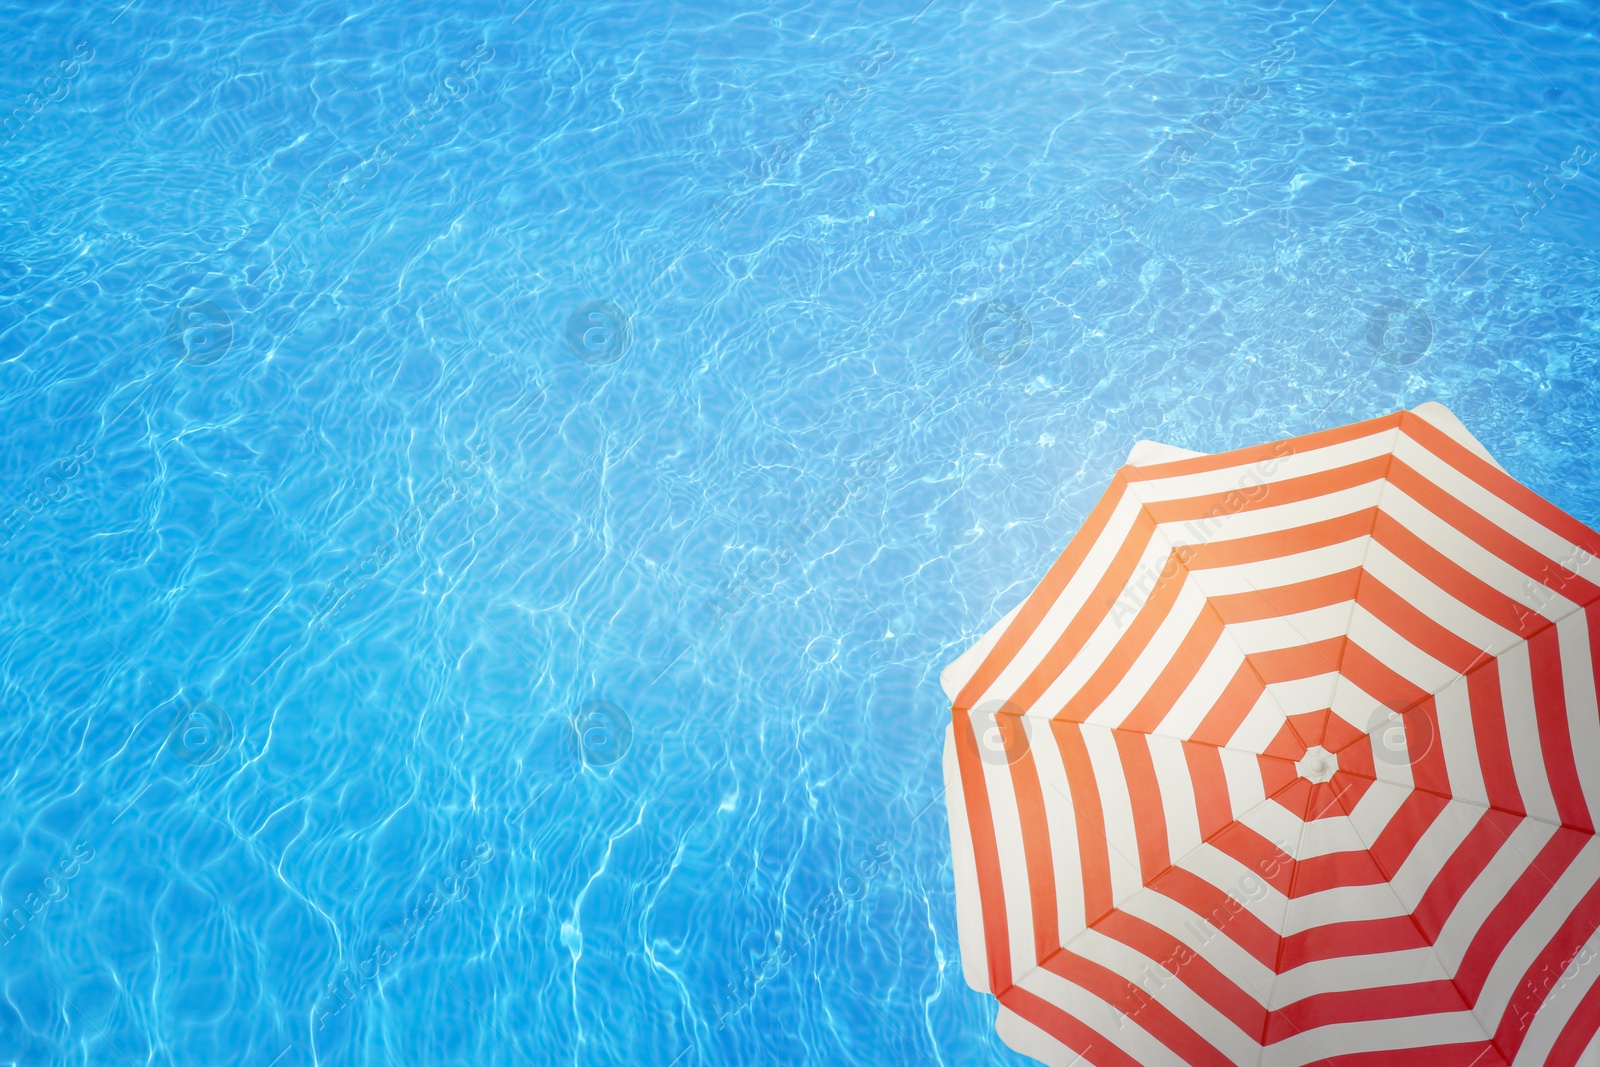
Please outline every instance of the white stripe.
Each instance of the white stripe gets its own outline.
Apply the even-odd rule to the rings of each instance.
[[[1279,1009],[1314,996],[1449,979],[1435,955],[1426,948],[1412,948],[1398,951],[1347,956],[1319,960],[1292,968],[1279,975],[1272,992],[1270,1003],[1272,1008]]]
[[[1397,455],[1440,488],[1550,560],[1582,576],[1591,583],[1600,584],[1600,560],[1506,502],[1419,445],[1404,439]],[[1528,579],[1520,583],[1524,594],[1518,598],[1534,606],[1549,603],[1562,595],[1560,590],[1539,589],[1545,582]]]
[[[1105,824],[1103,828],[1111,859],[1113,903],[1119,903],[1143,887],[1138,862],[1138,826],[1116,742],[1111,731],[1102,727],[1083,726],[1082,737],[1097,779]]]
[[[1472,452],[1503,472],[1503,468],[1454,413],[1438,401],[1429,401],[1411,409],[1410,413],[1423,419],[1453,438]],[[1401,427],[1403,433],[1410,429],[1409,420],[1402,419]]]
[[[1141,995],[1155,1001],[1201,1037],[1237,1062],[1253,1057],[1259,1051],[1259,1042],[1210,1005],[1180,978],[1184,967],[1174,960],[1173,971],[1120,941],[1092,930],[1075,947],[1076,954],[1103,966],[1126,979],[1134,989],[1125,1008],[1134,1024],[1141,1023],[1141,1014],[1137,997]]]
[[[1140,1025],[1138,1017],[1126,1017],[1115,1007],[1086,989],[1041,966],[1016,981],[1017,985],[1067,1012],[1101,1034],[1110,1042],[1145,1067],[1168,1065],[1172,1067],[1189,1067],[1169,1049]]]
[[[1012,608],[974,644],[943,669],[940,676],[941,686],[948,700],[954,701],[1021,610],[1026,601],[1026,596],[1023,601]]]
[[[1231,748],[1223,748],[1219,750],[1224,777],[1228,786],[1230,807],[1234,813],[1247,812],[1259,806],[1266,797],[1257,757],[1249,752]]]
[[[1475,1013],[1491,1031],[1498,1027],[1500,1020],[1524,976],[1573,912],[1576,906],[1600,878],[1600,844],[1591,837],[1555,885],[1541,885],[1549,891],[1497,958],[1474,1009]]]
[[[1512,764],[1524,807],[1528,813],[1553,822],[1560,822],[1560,816],[1554,800],[1546,770],[1532,688],[1532,671],[1529,650],[1524,641],[1498,657],[1503,705]]]
[[[1332,711],[1347,723],[1368,736],[1367,743],[1372,747],[1375,780],[1411,788],[1415,785],[1409,760],[1416,755],[1409,752],[1410,732],[1402,720],[1397,723],[1388,717],[1388,712],[1376,697],[1348,678],[1341,677]],[[1397,745],[1403,737],[1406,760],[1391,762],[1381,758],[1386,747],[1387,731],[1394,731]]]
[[[1254,483],[1251,472],[1264,475],[1269,500],[1274,484],[1344,467],[1389,454],[1398,438],[1398,429],[1378,428],[1367,434],[1345,442],[1309,449],[1303,442],[1292,440],[1281,443],[1295,451],[1282,456],[1272,456],[1253,462],[1241,462],[1210,471],[1142,480],[1131,484],[1142,499],[1151,503],[1250,490]]]
[[[1218,890],[1240,905],[1228,919],[1245,910],[1272,930],[1281,930],[1288,902],[1286,897],[1268,884],[1261,871],[1255,870],[1222,850],[1208,843],[1181,858],[1177,865]],[[1225,930],[1225,925],[1202,913],[1201,918],[1208,924]]]
[[[1496,654],[1522,641],[1518,635],[1482,615],[1394,554],[1385,546],[1373,541],[1365,567],[1366,571],[1421,613],[1450,631],[1475,648]]]
[[[1284,898],[1271,890],[1254,888],[1265,883],[1259,879],[1254,883],[1232,882],[1224,890],[1234,903],[1219,906],[1234,909],[1217,916],[1196,912],[1168,896],[1153,890],[1132,898],[1125,909],[1128,913],[1161,929],[1187,946],[1190,950],[1260,1002],[1264,1002],[1275,976],[1272,970],[1238,944],[1228,932],[1233,919],[1248,911],[1254,915],[1250,903],[1264,903],[1268,894],[1276,895],[1277,906],[1267,905],[1267,911],[1281,915]],[[1186,870],[1192,869],[1186,857],[1179,865]]]
[[[1224,693],[1243,662],[1243,658],[1234,643],[1224,637],[1215,644],[1180,699],[1174,701],[1172,709],[1162,719],[1153,732],[1185,740],[1192,738],[1207,714]]]
[[[1356,605],[1350,617],[1349,640],[1382,665],[1426,693],[1434,693],[1460,676],[1458,672],[1427,653],[1362,606]]]
[[[987,791],[999,863],[1013,972],[1035,964],[1034,925],[1027,875],[1026,856],[1016,797],[1012,783],[1010,766],[980,762]],[[980,731],[980,747],[982,723],[974,721],[974,728]],[[977,721],[979,714],[975,709],[973,715]]]
[[[972,988],[981,992],[990,992],[981,902],[975,858],[955,747],[953,726],[947,726],[943,760],[946,791],[946,802],[952,846],[952,865],[956,894],[958,941],[964,977]]]
[[[1264,592],[1270,598],[1271,588],[1330,576],[1359,568],[1367,553],[1370,537],[1364,530],[1360,535],[1340,542],[1262,561],[1221,567],[1204,568],[1191,573],[1203,578],[1203,587],[1208,596],[1224,596],[1236,594]]]
[[[1408,911],[1414,912],[1448,861],[1484,815],[1484,810],[1458,801],[1451,801],[1437,814],[1397,871],[1392,873],[1390,884]],[[1378,782],[1369,789],[1351,820],[1369,846],[1375,845],[1385,826],[1374,819],[1368,820],[1365,810],[1370,802],[1396,812],[1409,794],[1398,787]]]
[[[1510,598],[1526,604],[1528,576],[1520,570],[1436,515],[1393,484],[1388,484],[1382,505],[1384,512],[1433,549],[1468,572],[1475,578]]]
[[[1600,810],[1600,760],[1594,758],[1600,751],[1600,716],[1597,712],[1597,699],[1589,620],[1586,612],[1578,611],[1565,618],[1557,627],[1560,653],[1567,725],[1579,780],[1592,824],[1596,810]]]
[[[1230,624],[1226,631],[1247,655],[1294,648],[1319,641],[1337,638],[1346,635],[1350,623],[1351,602],[1345,601],[1307,611],[1290,613],[1266,619]]]
[[[1255,753],[1264,752],[1277,736],[1287,718],[1286,711],[1276,698],[1275,687],[1269,685],[1252,707],[1251,711],[1227,740],[1227,746]],[[1259,777],[1259,765],[1256,770]]]
[[[1312,713],[1330,708],[1340,676],[1330,663],[1327,672],[1289,681],[1271,683],[1267,688],[1287,716]]]
[[[996,1021],[996,1033],[1008,1047],[1049,1067],[1084,1067],[1093,1062],[1069,1049],[1047,1033],[1008,1009],[1000,1007]],[[1183,1067],[1169,1059],[1162,1062],[1164,1066]],[[1111,1046],[1115,1043],[1106,1038],[1100,1038],[1104,1045]],[[1092,1056],[1094,1046],[1088,1048]],[[1152,1067],[1156,1067],[1156,1061],[1152,1061]]]
[[[1285,937],[1303,933],[1329,924],[1398,917],[1408,914],[1388,884],[1382,882],[1373,885],[1343,886],[1296,897],[1290,900],[1281,931]],[[1360,960],[1364,957],[1355,956],[1348,959]]]
[[[1151,736],[1147,739],[1165,816],[1169,857],[1182,856],[1200,845],[1202,840],[1198,809],[1196,801],[1197,787],[1191,776],[1183,745],[1178,739]]]
[[[1393,1019],[1373,1020],[1354,1026],[1342,1023],[1321,1027],[1295,1035],[1266,1049],[1260,1062],[1261,1067],[1305,1067],[1328,1058],[1359,1053],[1462,1043],[1486,1039],[1470,1013],[1464,1011],[1431,1015],[1411,1015]]]
[[[1600,932],[1596,932],[1563,969],[1535,978],[1539,988],[1548,990],[1545,1001],[1527,1031],[1514,1063],[1518,1067],[1543,1067],[1550,1051],[1562,1032],[1571,1022],[1582,1000],[1600,979]],[[1600,1047],[1589,1049],[1590,1057],[1600,1051]],[[1599,1021],[1590,1019],[1589,1026]]]
[[[1139,514],[1140,503],[1130,494],[1124,494],[1108,520],[1104,533],[1090,548],[1058,598],[1051,605],[1039,625],[979,699],[984,700],[1009,697],[1033,671],[1081,609],[1121,548]],[[1039,595],[1037,590],[1028,598]]]
[[[1155,682],[1193,628],[1197,617],[1206,607],[1205,600],[1191,583],[1184,583],[1171,611],[1141,650],[1127,672],[1088,717],[1089,722],[1109,727],[1122,724]],[[1090,680],[1091,672],[1069,669],[1059,677],[1040,702],[1046,707],[1057,711]],[[1098,668],[1100,661],[1096,660],[1093,665]]]
[[[1452,974],[1459,970],[1472,941],[1483,929],[1489,916],[1528,869],[1553,834],[1553,827],[1536,820],[1524,819],[1516,826],[1488,864],[1465,892],[1443,927],[1435,943],[1435,950]]]
[[[1312,820],[1305,823],[1298,851],[1297,859],[1306,860],[1346,852],[1365,852],[1368,847],[1348,817],[1341,814]]]
[[[1352,515],[1375,506],[1386,484],[1381,481],[1373,481],[1326,495],[1229,515],[1216,521],[1215,529],[1204,544],[1215,545],[1258,535],[1295,531],[1311,524]],[[1194,572],[1203,580],[1222,571],[1247,566],[1255,587],[1288,584],[1314,576],[1299,572],[1288,562],[1301,552],[1254,560],[1247,565],[1199,568]],[[1204,587],[1209,595],[1216,595],[1223,587],[1207,583]],[[1167,535],[1178,544],[1186,543],[1174,534]],[[1172,528],[1172,523],[1161,527],[1165,534]]]
[[[1390,822],[1410,795],[1412,791],[1381,781],[1373,781],[1349,816],[1350,825],[1363,843],[1363,848],[1370,847],[1387,828]]]
[[[1057,919],[1060,938],[1065,942],[1086,926],[1083,875],[1077,817],[1061,752],[1054,733],[1047,722],[1036,722],[1031,727],[1031,748],[1046,812],[1056,893]]]
[[[1442,746],[1452,795],[1461,799],[1488,806],[1489,800],[1480,761],[1478,745],[1468,692],[1468,679],[1464,676],[1436,693],[1435,705],[1439,727],[1438,744]]]

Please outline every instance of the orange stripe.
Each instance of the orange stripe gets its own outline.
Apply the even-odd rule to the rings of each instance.
[[[1600,1031],[1600,982],[1590,987],[1570,1017],[1546,1059],[1544,1067],[1576,1067],[1580,1057]]]
[[[1062,755],[1063,765],[1072,795],[1072,804],[1075,814],[1082,873],[1086,925],[1090,924],[1114,907],[1108,845],[1104,833],[1104,814],[1095,773],[1078,725],[1052,720],[1051,729]]]
[[[1492,554],[1520,571],[1531,581],[1553,590],[1575,603],[1585,603],[1600,596],[1600,588],[1521,540],[1459,499],[1451,495],[1396,457],[1389,480],[1432,513]]]
[[[1142,996],[1159,995],[1159,987],[1174,981],[1180,982],[1213,1009],[1247,1033],[1260,1032],[1266,1020],[1266,1009],[1256,998],[1186,944],[1162,928],[1119,910],[1095,925],[1096,931],[1139,952],[1167,972],[1165,976],[1151,968],[1143,968],[1129,985],[1131,1010],[1137,1011]]]
[[[1280,941],[1278,935],[1238,900],[1209,882],[1183,867],[1172,867],[1151,883],[1151,888],[1186,908],[1253,957],[1265,967],[1273,967]]]
[[[1236,467],[1242,467],[1304,454],[1395,429],[1401,425],[1402,411],[1360,422],[1274,442],[1269,442],[1217,454],[1194,457],[1134,468],[1124,468],[1132,480],[1151,481]]]
[[[1038,626],[1082,564],[1085,557],[1103,533],[1126,490],[1127,480],[1122,470],[1113,477],[1107,491],[1023,606],[1011,624],[957,697],[956,707],[963,710],[971,708],[1017,654]]]
[[[1269,685],[1301,680],[1339,672],[1347,644],[1347,638],[1341,636],[1314,641],[1306,644],[1250,653],[1247,658],[1265,683]]]
[[[1251,870],[1260,872],[1259,877],[1285,895],[1290,895],[1296,863],[1272,842],[1247,825],[1236,821],[1208,840],[1210,844]]]
[[[1127,580],[1154,532],[1148,516],[1141,513],[1105,579],[1097,586],[1084,610],[1078,613],[1011,698],[1024,708],[1031,708],[1076,657],[1126,588]],[[1230,566],[1309,551],[1341,543],[1369,534],[1378,509],[1370,508],[1288,530],[1251,536],[1194,547],[1187,569]],[[957,706],[988,689],[973,689],[977,675],[963,692]],[[1139,621],[1148,628],[1161,620],[1149,621],[1142,612]],[[1007,632],[1006,640],[1012,639],[1016,622]],[[1019,650],[1027,635],[1016,636]],[[996,678],[1003,668],[1002,664],[992,672]],[[1038,613],[1041,619],[1048,608],[1041,608]],[[1103,603],[1104,610],[1094,608]]]
[[[1553,888],[1589,840],[1589,835],[1566,829],[1557,830],[1481,925],[1464,955],[1453,979],[1469,1000],[1476,1004],[1492,969],[1511,940]]]
[[[1374,842],[1370,850],[1375,862],[1392,878],[1396,876],[1417,845],[1450,803],[1444,797],[1424,792],[1414,791],[1409,793]]]
[[[1299,966],[1324,960],[1401,951],[1427,947],[1428,943],[1407,915],[1331,923],[1309,928],[1284,938],[1282,950],[1276,968],[1280,974]]]
[[[1296,898],[1335,888],[1383,884],[1388,880],[1370,853],[1365,851],[1355,852],[1348,851],[1307,858],[1295,864],[1295,880],[1290,896]]]
[[[1351,541],[1370,534],[1379,510],[1374,506],[1342,515],[1287,529],[1208,543],[1194,548],[1188,566],[1190,570],[1236,566],[1303,553]]]
[[[1217,523],[1228,516],[1322,498],[1383,479],[1391,458],[1387,453],[1345,465],[1296,477],[1265,483],[1250,490],[1260,489],[1252,500],[1240,489],[1191,497],[1147,502],[1144,509],[1161,525],[1197,522],[1208,517]],[[1213,538],[1205,531],[1199,531],[1198,541],[1208,541]],[[1192,543],[1172,535],[1170,540],[1176,543]]]
[[[1184,742],[1182,746],[1195,794],[1195,800],[1201,838],[1207,839],[1232,820],[1230,797],[1219,749],[1213,746]]]
[[[1527,642],[1531,671],[1533,699],[1545,772],[1562,824],[1593,835],[1595,827],[1587,807],[1576,764],[1569,724],[1558,632],[1556,626],[1549,626],[1533,635]]]
[[[1209,602],[1228,625],[1273,619],[1327,607],[1357,599],[1364,572],[1360,567],[1265,590],[1220,595],[1210,598]]]
[[[1170,865],[1170,856],[1167,846],[1168,830],[1161,793],[1147,736],[1117,730],[1113,732],[1131,801],[1141,872],[1141,881],[1147,883]]]
[[[973,845],[987,953],[991,992],[998,993],[1011,986],[1009,933],[994,824],[981,762],[969,715],[963,712],[954,714],[954,732],[959,770]]]
[[[1077,656],[1102,621],[1112,610],[1125,591],[1137,565],[1154,533],[1154,524],[1141,512],[1134,520],[1128,539],[1124,541],[1104,575],[1091,594],[1087,605],[1073,617],[1042,660],[1009,698],[1029,710],[1059,674],[1064,666]],[[1027,636],[1019,639],[1018,648],[1032,634],[1031,630]]]
[[[1521,604],[1488,584],[1445,556],[1395,519],[1385,513],[1379,515],[1373,531],[1374,539],[1401,560],[1430,579],[1433,583],[1479,614],[1514,633],[1525,636],[1537,627],[1524,614]]]
[[[1129,627],[1079,691],[1069,699],[1060,714],[1072,721],[1085,721],[1109,696],[1150,643],[1162,622],[1168,617],[1184,583],[1180,572],[1179,580],[1158,582]],[[1045,677],[1042,664],[1019,688],[1015,697],[1025,707],[1032,707],[1055,680],[1055,675]]]
[[[1060,945],[1059,921],[1053,852],[1050,838],[1048,816],[1041,783],[1036,771],[1032,746],[1030,745],[1010,768],[1014,792],[1019,812],[1038,812],[1038,818],[1019,818],[1019,829],[1023,840],[1035,945],[1035,961],[1043,960]]]
[[[1505,812],[1490,809],[1483,814],[1432,880],[1412,914],[1426,937],[1435,941],[1454,910],[1469,889],[1506,844],[1521,818]],[[1383,865],[1395,870],[1393,859]]]
[[[1155,997],[1144,1001],[1133,1022],[1194,1067],[1235,1067],[1233,1062],[1175,1015]],[[1127,984],[1126,979],[1100,964],[1063,948],[1042,965],[1059,976],[1087,990],[1109,1003],[1114,1003]]]
[[[1523,975],[1504,1012],[1495,1034],[1495,1043],[1514,1059],[1524,1041],[1529,1025],[1572,962],[1600,925],[1600,883],[1594,883],[1571,911],[1563,924]]]
[[[1350,640],[1346,645],[1341,663],[1341,675],[1364,692],[1395,712],[1405,712],[1430,697],[1427,692],[1393,670],[1355,642]]]
[[[1406,412],[1400,424],[1401,431],[1497,497],[1569,542],[1595,555],[1600,555],[1600,534],[1558,508],[1421,417]]]
[[[1498,660],[1490,659],[1467,675],[1468,697],[1479,764],[1485,784],[1488,802],[1492,807],[1518,814],[1525,814],[1526,810],[1511,758]]]
[[[1303,1031],[1333,1025],[1464,1011],[1468,1008],[1459,991],[1447,980],[1434,980],[1379,988],[1322,993],[1285,1006],[1272,1013],[1267,1038],[1269,1044],[1288,1039]],[[1432,1058],[1431,1050],[1417,1049],[1405,1053],[1411,1058],[1401,1061],[1409,1064],[1430,1065],[1440,1062]]]
[[[1237,670],[1233,678],[1194,732],[1193,738],[1196,742],[1219,747],[1227,745],[1265,692],[1265,685],[1254,667],[1246,660]]]
[[[1418,648],[1462,675],[1482,660],[1484,654],[1482,650],[1423,612],[1364,569],[1354,600],[1359,605]]]
[[[1178,647],[1156,677],[1153,683],[1123,721],[1122,728],[1139,732],[1152,732],[1160,725],[1194,683],[1201,670],[1214,651],[1224,631],[1224,625],[1220,617],[1209,607],[1203,610]]]
[[[1142,1067],[1139,1063],[1122,1051],[1105,1036],[1055,1005],[1021,988],[1012,987],[998,999],[1004,1007],[1058,1041],[1062,1046],[1094,1067]]]

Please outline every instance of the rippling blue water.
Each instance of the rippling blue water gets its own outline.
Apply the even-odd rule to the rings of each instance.
[[[5,4],[0,137],[0,700],[0,1064],[1020,1064],[992,1035],[993,1005],[960,979],[939,760],[947,711],[936,673],[1036,581],[1137,438],[1219,450],[1441,399],[1520,477],[1589,523],[1600,519],[1596,377],[1600,228],[1600,12],[1586,3],[1003,3],[568,3],[205,3]]]

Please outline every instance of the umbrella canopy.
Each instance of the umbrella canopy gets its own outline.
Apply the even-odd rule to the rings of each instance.
[[[1034,592],[943,673],[954,711],[944,756],[963,970],[971,986],[999,998],[998,1032],[1010,1046],[1047,1064],[1103,1067],[1577,1064],[1600,1026],[1600,854],[1593,815],[1599,802],[1600,536],[1512,479],[1446,408],[1433,403],[1363,423],[1210,457],[1144,441]]]

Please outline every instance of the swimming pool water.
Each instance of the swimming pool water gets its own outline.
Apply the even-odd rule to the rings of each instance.
[[[946,706],[936,674],[1038,579],[1138,438],[1214,452],[1440,399],[1520,478],[1586,522],[1596,522],[1600,11],[1581,3],[973,3],[326,3],[6,3],[0,85],[0,684],[0,1064],[1022,1064],[992,1035],[994,1005],[960,978],[940,764]]]

